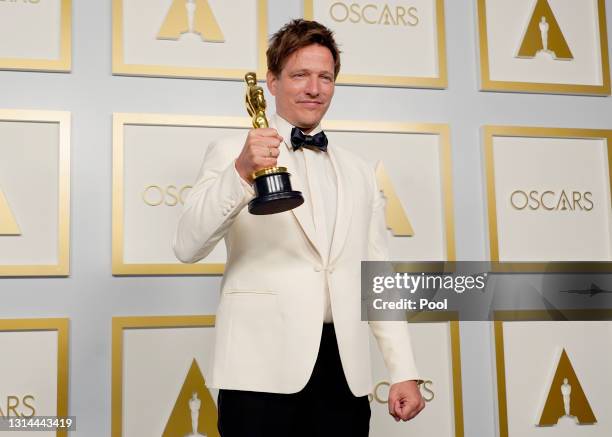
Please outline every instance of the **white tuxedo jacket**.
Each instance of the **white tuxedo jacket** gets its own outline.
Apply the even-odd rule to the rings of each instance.
[[[296,393],[306,385],[312,372],[318,352],[324,314],[323,291],[328,283],[333,317],[342,365],[349,386],[354,396],[363,396],[371,392],[371,374],[368,323],[377,341],[393,382],[419,379],[413,357],[407,322],[361,322],[360,265],[361,260],[387,259],[386,229],[384,218],[384,202],[377,187],[373,167],[351,152],[331,143],[328,152],[337,176],[338,194],[337,217],[329,255],[321,250],[314,228],[313,216],[307,198],[303,205],[291,211],[267,216],[251,215],[246,207],[253,194],[246,189],[235,168],[235,162],[244,144],[246,133],[212,143],[207,151],[199,176],[185,204],[175,237],[174,248],[177,257],[183,262],[194,263],[206,257],[223,237],[227,248],[227,261],[216,318],[214,355],[207,385],[217,388],[282,393]],[[305,182],[296,173],[295,154],[281,143],[278,165],[289,168],[293,189],[302,191]]]

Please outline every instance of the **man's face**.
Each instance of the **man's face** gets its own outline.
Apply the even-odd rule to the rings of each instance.
[[[306,134],[316,127],[327,111],[334,93],[334,61],[330,50],[322,45],[312,44],[298,50],[290,55],[278,77],[268,71],[267,78],[267,84],[271,94],[275,96],[277,113],[295,126],[301,128]]]

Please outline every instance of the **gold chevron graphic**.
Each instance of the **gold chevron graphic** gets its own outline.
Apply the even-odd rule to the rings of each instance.
[[[157,36],[158,39],[178,40],[182,34],[190,32],[189,15],[187,11],[187,4],[191,2],[184,0],[173,0],[173,1]],[[193,20],[193,32],[200,34],[203,41],[210,42],[224,42],[224,36],[211,8],[207,0],[194,0],[195,10]]]
[[[572,392],[568,395],[569,399],[569,415],[575,417],[576,421],[581,424],[595,424],[597,421],[568,356],[564,348],[563,350],[553,379],[550,387],[546,402],[539,421],[538,426],[552,426],[557,424],[560,418],[566,416],[564,401],[564,397],[561,389],[564,384],[568,384]]]
[[[538,52],[546,52],[552,55],[555,59],[564,60],[572,60],[573,56],[560,27],[547,0],[537,0],[534,10],[524,35],[522,41],[517,57],[522,58],[532,58],[536,56]]]
[[[9,206],[8,202],[1,188],[0,190],[0,235],[9,235],[14,236],[21,235],[21,231],[18,225],[14,215],[11,210]]]
[[[379,161],[376,167],[376,177],[379,188],[387,200],[385,208],[385,217],[387,226],[392,232],[394,236],[414,236],[414,230],[404,209],[399,198],[396,193],[390,178],[384,167],[382,161]]]
[[[206,385],[205,380],[195,359],[194,358],[186,377],[167,423],[163,433],[161,437],[182,437],[191,436],[193,432],[192,421],[192,413],[190,401],[196,396],[199,401],[199,410],[196,429],[196,432],[207,437],[220,437],[217,428],[217,409],[212,397]]]

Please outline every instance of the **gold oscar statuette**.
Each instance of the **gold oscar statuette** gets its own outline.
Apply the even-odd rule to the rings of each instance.
[[[248,207],[251,214],[260,215],[274,214],[290,210],[299,206],[305,201],[300,191],[292,191],[290,180],[290,175],[285,167],[272,167],[259,170],[251,175],[254,181],[253,186],[256,195],[249,203]],[[247,87],[245,101],[247,110],[252,119],[253,128],[265,128],[269,127],[265,112],[266,106],[263,88],[257,85],[257,80],[255,72],[250,72],[245,75]]]

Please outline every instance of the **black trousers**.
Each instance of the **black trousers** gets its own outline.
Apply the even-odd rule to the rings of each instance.
[[[369,433],[370,409],[368,396],[356,397],[350,392],[341,364],[333,324],[324,324],[320,347],[314,370],[308,383],[301,392],[290,394],[281,394],[220,389],[218,397],[218,427],[221,437],[367,437]]]

